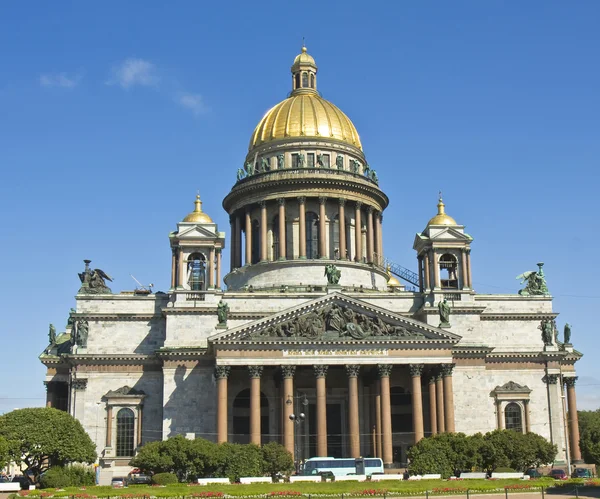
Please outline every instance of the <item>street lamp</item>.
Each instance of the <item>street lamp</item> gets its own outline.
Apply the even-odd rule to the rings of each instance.
[[[288,416],[290,420],[295,423],[296,427],[294,434],[295,443],[294,448],[295,453],[294,458],[296,469],[296,474],[300,474],[300,467],[303,456],[302,448],[303,442],[302,435],[302,431],[306,416],[304,412],[300,412],[297,414],[292,413]],[[305,410],[309,403],[306,394],[304,394],[300,403]],[[286,403],[291,404],[292,402],[289,397]]]

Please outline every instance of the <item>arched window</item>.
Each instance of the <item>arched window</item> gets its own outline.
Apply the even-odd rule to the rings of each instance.
[[[256,219],[252,223],[252,242],[251,240],[252,245],[251,250],[252,254],[251,263],[254,264],[258,263],[260,260],[260,230],[259,223]]]
[[[339,259],[344,257],[340,253],[340,234],[339,215],[335,215],[333,222],[330,226],[330,241],[332,241],[332,245],[330,249],[330,253],[329,254],[334,256],[334,259]]]
[[[116,457],[129,457],[134,455],[134,428],[135,418],[134,413],[131,409],[123,408],[118,411],[116,419],[117,432],[116,433]]]
[[[311,74],[310,77],[310,87],[314,89],[315,87],[315,78],[314,74]]]
[[[298,73],[296,73],[295,78],[295,89],[296,89],[300,88],[300,74]]]
[[[302,72],[302,86],[303,88],[307,88],[309,86],[308,81],[308,75],[305,71],[303,74]]]
[[[234,443],[249,443],[250,439],[250,389],[244,389],[236,396],[233,402],[233,439]],[[267,397],[261,391],[260,396],[261,426],[261,441],[267,443],[269,432],[269,406]]]
[[[439,258],[440,277],[441,285],[442,289],[458,289],[457,262],[456,257],[451,254],[444,254]]]
[[[306,255],[307,259],[315,259],[319,258],[319,237],[318,216],[313,212],[306,212]]]
[[[203,254],[199,253],[194,253],[188,257],[188,283],[192,291],[201,291],[205,290],[205,258]]]
[[[505,428],[508,430],[513,430],[522,433],[523,429],[522,420],[522,414],[521,407],[516,403],[513,402],[508,404],[505,408]]]

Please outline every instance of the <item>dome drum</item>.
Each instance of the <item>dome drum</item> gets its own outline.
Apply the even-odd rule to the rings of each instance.
[[[343,289],[346,285],[349,290],[372,290],[387,291],[389,277],[384,269],[374,266],[367,272],[364,265],[342,260],[291,260],[286,261],[263,263],[239,268],[225,276],[224,280],[229,290],[236,291],[252,289],[259,290],[273,289],[278,292],[287,289],[288,292],[315,291],[319,288],[325,291],[327,284],[327,279],[324,274],[324,268],[327,263],[334,263],[341,272],[340,285]]]

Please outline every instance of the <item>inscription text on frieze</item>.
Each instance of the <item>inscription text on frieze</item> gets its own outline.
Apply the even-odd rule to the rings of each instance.
[[[301,350],[283,350],[283,356],[296,356],[300,357],[305,356],[351,356],[355,357],[366,356],[388,356],[388,349],[303,349]]]

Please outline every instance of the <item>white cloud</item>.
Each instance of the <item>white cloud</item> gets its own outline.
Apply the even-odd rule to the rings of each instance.
[[[186,93],[182,93],[176,99],[179,104],[183,107],[191,111],[195,115],[197,116],[206,110],[201,94]]]
[[[150,62],[142,59],[130,58],[112,68],[112,78],[106,83],[109,85],[118,85],[126,89],[136,85],[147,86],[156,86],[159,80],[155,66]]]
[[[41,75],[39,81],[42,86],[49,87],[53,87],[72,88],[76,87],[79,83],[82,77],[80,74],[70,77],[66,73],[63,72],[59,73],[50,73]]]

